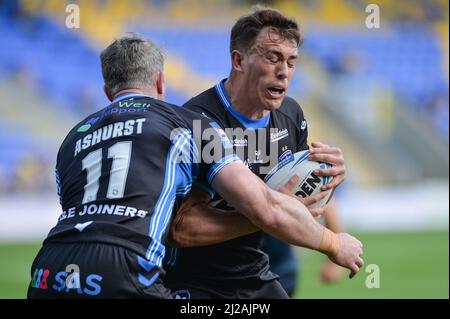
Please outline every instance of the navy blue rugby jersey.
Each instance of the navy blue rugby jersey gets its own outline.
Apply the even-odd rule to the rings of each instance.
[[[212,125],[217,126],[210,119],[193,112],[150,97],[133,94],[125,94],[117,98],[109,106],[87,117],[70,131],[60,147],[57,158],[56,173],[58,192],[63,211],[55,227],[51,229],[45,242],[55,241],[62,242],[97,242],[122,246],[134,251],[151,263],[161,267],[166,248],[165,241],[173,210],[190,191],[192,182],[197,180],[207,187],[212,181],[219,170],[227,164],[238,159],[234,153],[230,143]],[[201,157],[203,148],[210,143],[215,143],[207,151],[211,156],[206,161]],[[203,138],[195,135],[195,129],[199,133],[210,130]]]
[[[188,101],[184,107],[207,116],[217,123],[227,133],[236,153],[251,170],[262,179],[279,161],[288,160],[292,157],[293,153],[307,149],[307,123],[302,110],[297,102],[289,97],[285,97],[280,108],[259,119],[250,119],[237,112],[233,107],[223,85],[224,79],[220,83]],[[267,255],[259,249],[263,232],[257,232],[218,244],[207,246],[171,250],[166,256],[167,270],[166,283],[170,286],[185,282],[222,282],[220,278],[239,279],[271,280],[277,277],[269,271],[269,265]],[[221,198],[219,194],[215,194],[209,204],[215,207],[226,210],[233,209]]]

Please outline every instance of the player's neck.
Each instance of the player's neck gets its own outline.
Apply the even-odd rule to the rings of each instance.
[[[152,96],[156,96],[155,94],[151,94],[154,92],[147,92],[143,90],[139,89],[125,89],[120,91],[119,91],[115,94],[113,99],[114,99],[121,95],[128,94],[144,95],[154,97]]]
[[[254,105],[253,106],[251,102],[248,97],[248,93],[244,86],[240,85],[231,75],[224,83],[225,90],[227,93],[230,99],[232,107],[238,112],[248,118],[255,119],[259,119],[267,115],[268,111],[264,110],[265,109],[261,110],[260,106]]]

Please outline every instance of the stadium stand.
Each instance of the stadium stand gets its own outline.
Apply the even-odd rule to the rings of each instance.
[[[358,0],[329,0],[325,1],[271,1],[275,6],[298,18],[307,37],[302,50],[298,72],[292,85],[292,95],[300,98],[304,107],[326,112],[340,106],[347,115],[345,124],[334,118],[314,116],[315,127],[322,132],[326,126],[335,129],[345,138],[353,130],[338,128],[343,125],[356,128],[360,125],[369,123],[370,134],[362,138],[361,145],[374,142],[398,131],[399,122],[389,123],[388,119],[399,107],[411,117],[424,121],[415,130],[434,130],[434,134],[424,138],[425,142],[437,138],[448,148],[448,2],[439,0],[431,1],[377,1],[383,9],[383,28],[369,32],[364,27],[365,7],[370,1]],[[14,83],[34,90],[49,114],[56,112],[68,118],[79,118],[105,105],[107,101],[101,90],[102,84],[98,55],[99,50],[116,36],[127,31],[134,31],[148,36],[156,41],[168,54],[166,69],[168,88],[167,99],[175,103],[183,102],[228,74],[229,69],[228,46],[228,29],[234,18],[247,10],[251,1],[208,1],[199,3],[190,1],[165,1],[79,0],[83,28],[70,30],[64,27],[66,1],[41,0],[25,1],[12,0],[0,3],[0,86],[6,87]],[[24,158],[30,146],[42,143],[28,123],[21,128],[4,104],[0,110],[0,177],[8,182],[21,171],[19,158]],[[328,92],[342,88],[349,95],[347,107],[316,96],[321,92]],[[306,67],[301,63],[306,59],[316,65],[316,72],[323,75],[315,91],[310,89],[313,75],[305,73]],[[388,147],[403,154],[394,156],[392,160],[408,157],[409,149],[400,150],[394,142]],[[350,154],[359,154],[358,145],[345,145]],[[17,183],[7,182],[7,186],[0,185],[0,189],[13,189]],[[380,120],[385,131],[380,133],[375,130]],[[441,162],[448,165],[448,154]],[[362,163],[367,159],[360,158],[354,161]],[[436,175],[427,170],[423,174]],[[190,11],[181,10],[189,5]],[[220,11],[220,16],[211,14]]]

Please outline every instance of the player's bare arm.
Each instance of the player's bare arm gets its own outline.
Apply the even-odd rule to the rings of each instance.
[[[222,169],[214,179],[212,185],[226,201],[235,207],[257,226],[274,237],[295,245],[309,248],[323,252],[334,262],[351,270],[350,279],[354,276],[363,265],[362,255],[363,251],[361,242],[349,234],[343,233],[336,234],[327,229],[315,220],[304,205],[292,197],[269,189],[260,179],[253,174],[241,163],[231,163]]]
[[[328,258],[322,265],[320,271],[320,281],[328,283],[335,283],[340,281],[344,277],[343,268],[338,265],[334,263]],[[339,217],[337,209],[336,204],[332,199],[326,206],[324,214],[324,218],[325,226],[329,229],[336,233],[342,232],[343,230]]]
[[[211,198],[208,193],[194,186],[191,193],[177,212],[171,225],[168,239],[171,245],[175,247],[187,247],[211,245],[234,239],[261,230],[256,226],[247,218],[242,214],[236,211],[226,211],[212,207],[208,203]],[[291,180],[279,191],[287,195],[293,196],[306,206],[312,205],[319,201],[326,196],[326,191],[306,198],[302,198],[292,194],[293,189],[298,181],[299,177],[294,175]],[[308,208],[313,217],[320,217],[323,208]]]

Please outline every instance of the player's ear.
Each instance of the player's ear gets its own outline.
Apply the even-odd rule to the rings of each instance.
[[[165,83],[164,76],[163,72],[159,72],[157,76],[156,86],[157,92],[157,99],[162,100],[164,100],[165,96]]]
[[[110,101],[112,102],[113,101],[113,97],[110,90],[109,89],[105,84],[104,87],[104,92],[107,97],[109,100]]]
[[[241,72],[243,71],[242,63],[244,58],[244,54],[237,50],[233,50],[231,53],[231,57],[232,69],[236,71]]]

